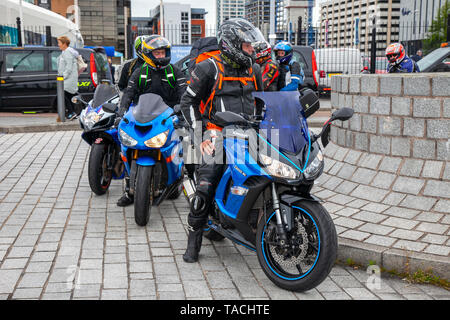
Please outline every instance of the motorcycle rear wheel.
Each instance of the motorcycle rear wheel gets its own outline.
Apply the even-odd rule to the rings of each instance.
[[[258,260],[264,272],[271,281],[278,286],[287,290],[301,292],[309,290],[319,285],[329,274],[337,257],[337,235],[335,227],[330,216],[323,206],[316,202],[310,201],[300,201],[293,206],[295,220],[293,228],[287,233],[291,245],[287,250],[280,245],[280,240],[277,234],[275,212],[259,221],[257,231],[256,248]]]

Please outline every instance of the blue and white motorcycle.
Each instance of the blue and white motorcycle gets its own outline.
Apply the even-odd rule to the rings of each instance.
[[[300,104],[298,90],[289,92],[255,92],[255,97],[262,99],[266,105],[264,118],[248,117],[229,112],[217,112],[214,117],[223,128],[222,134],[227,166],[216,189],[215,198],[215,209],[211,213],[203,236],[211,240],[220,240],[225,237],[256,252],[261,267],[270,280],[280,287],[291,291],[304,291],[316,287],[326,278],[335,262],[337,254],[337,235],[332,219],[319,200],[310,193],[315,180],[321,175],[324,165],[324,159],[318,140],[321,136],[323,146],[327,146],[331,121],[336,120],[347,120],[353,115],[353,110],[344,108],[335,112],[323,128],[321,134],[316,135],[309,131],[304,112]],[[184,181],[186,195],[190,198],[195,190],[193,180]]]
[[[150,93],[139,96],[138,105],[131,105],[128,111],[118,125],[121,148],[121,155],[130,178],[130,193],[134,195],[134,214],[136,223],[141,226],[145,226],[149,220],[152,205],[157,206],[166,198],[176,198],[182,193],[183,161],[183,151],[180,139],[176,132],[175,127],[179,120],[173,109],[166,105],[160,96]]]
[[[116,116],[115,112],[117,108],[119,100],[119,95],[115,87],[105,84],[100,84],[96,89],[92,100],[88,103],[84,102],[80,96],[74,96],[73,102],[80,102],[86,105],[86,108],[81,111],[79,119],[80,125],[83,130],[82,137],[91,147],[88,168],[88,177],[91,190],[98,195],[102,195],[106,193],[113,179],[124,179],[124,166],[120,156],[120,143],[118,137],[117,128],[113,127]]]

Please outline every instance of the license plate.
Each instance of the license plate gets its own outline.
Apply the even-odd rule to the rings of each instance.
[[[331,77],[336,75],[340,75],[343,73],[328,73],[328,77],[331,78]]]

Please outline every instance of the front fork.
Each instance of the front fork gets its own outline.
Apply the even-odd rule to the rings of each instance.
[[[280,238],[280,244],[284,247],[289,245],[287,236],[286,227],[284,227],[288,224],[286,214],[282,214],[281,212],[280,203],[277,193],[276,186],[274,182],[271,183],[271,188],[273,204],[273,209],[275,210],[276,224],[277,233]]]

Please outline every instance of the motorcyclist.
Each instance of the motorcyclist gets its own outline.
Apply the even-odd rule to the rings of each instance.
[[[171,46],[169,41],[165,38],[158,35],[152,35],[143,39],[142,44],[142,56],[145,62],[140,68],[134,71],[122,96],[116,124],[118,123],[128,109],[131,102],[137,103],[140,95],[148,93],[153,93],[161,96],[163,100],[168,106],[172,107],[180,102],[180,99],[186,87],[186,79],[183,73],[177,67],[170,64],[171,54]],[[129,194],[129,177],[125,177],[126,186],[124,194],[117,202],[117,206],[127,206],[134,202],[133,195]]]
[[[389,45],[386,49],[385,53],[389,63],[387,67],[387,73],[405,73],[420,72],[419,68],[415,62],[407,56],[406,52],[402,44],[398,43],[394,43]]]
[[[200,150],[204,156],[212,158],[210,162],[200,164],[197,170],[197,181],[196,192],[190,204],[190,211],[188,217],[188,227],[189,231],[187,249],[183,256],[185,262],[192,263],[197,261],[202,241],[203,228],[212,205],[216,187],[220,180],[224,169],[223,159],[219,154],[224,154],[212,143],[215,132],[222,129],[215,123],[215,112],[228,111],[253,115],[260,112],[251,93],[262,88],[262,81],[259,67],[255,62],[256,56],[252,44],[265,40],[260,31],[245,19],[239,18],[226,20],[218,29],[218,42],[220,54],[214,56],[197,64],[191,75],[190,83],[180,102],[183,115],[191,127],[202,126],[202,131],[206,137],[200,145]]]
[[[280,79],[281,87],[280,91],[293,91],[298,90],[299,85],[302,85],[304,81],[304,73],[302,68],[299,63],[292,59],[293,55],[293,51],[292,47],[290,43],[286,41],[283,41],[276,44],[273,49],[276,55],[276,58],[279,64],[280,72]]]
[[[263,86],[263,91],[278,91],[281,89],[279,83],[279,76],[280,74],[278,65],[272,59],[272,50],[270,44],[265,41],[258,43],[255,47],[256,57],[256,61],[261,67]]]
[[[129,79],[133,73],[136,69],[141,68],[144,63],[144,60],[142,56],[142,40],[147,36],[138,36],[135,40],[134,46],[137,58],[132,59],[126,61],[121,68],[121,72],[118,84],[119,89],[122,91],[127,87]]]

